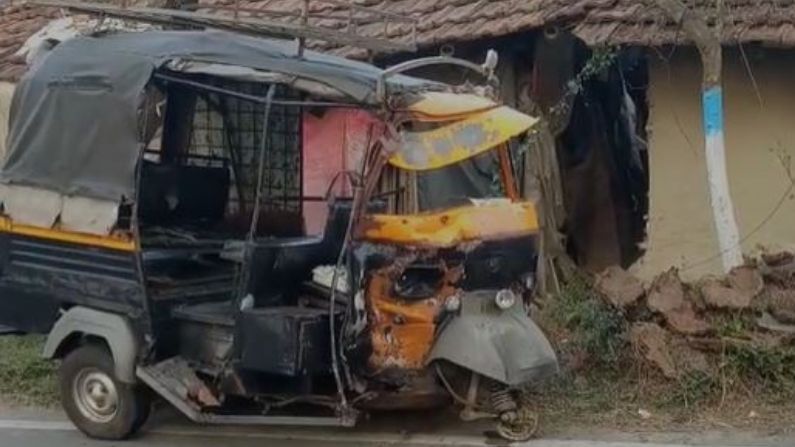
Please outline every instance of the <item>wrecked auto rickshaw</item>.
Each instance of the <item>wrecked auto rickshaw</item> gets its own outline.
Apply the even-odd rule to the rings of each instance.
[[[211,31],[151,31],[78,37],[61,43],[40,59],[20,83],[14,97],[8,155],[0,172],[0,294],[3,300],[53,300],[60,311],[43,350],[46,357],[60,360],[59,379],[63,408],[76,426],[92,438],[123,439],[137,431],[147,419],[152,394],[162,397],[195,422],[227,424],[353,425],[363,411],[430,408],[458,401],[464,418],[495,417],[499,433],[510,440],[530,437],[536,423],[528,407],[527,386],[558,371],[555,354],[526,311],[532,290],[538,220],[534,203],[519,199],[508,145],[531,129],[536,120],[473,92],[481,90],[407,77],[400,72],[429,63],[449,63],[485,70],[466,62],[442,57],[386,69],[308,51],[296,56],[292,43]],[[374,119],[355,169],[335,174],[324,196],[307,195],[303,159],[311,147],[304,147],[304,121],[332,110],[363,110]],[[322,234],[308,235],[304,212],[309,202],[318,202],[326,210]]]

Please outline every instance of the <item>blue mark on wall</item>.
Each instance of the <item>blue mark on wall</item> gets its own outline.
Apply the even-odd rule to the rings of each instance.
[[[703,110],[704,128],[706,136],[713,136],[719,133],[723,132],[723,104],[722,89],[719,87],[712,87],[703,93],[702,99],[703,103]]]

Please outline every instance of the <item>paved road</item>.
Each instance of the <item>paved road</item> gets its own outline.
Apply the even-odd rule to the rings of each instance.
[[[175,430],[159,430],[133,440],[122,442],[103,442],[88,440],[78,432],[60,427],[23,427],[21,428],[0,428],[0,447],[179,447],[357,447],[417,446],[422,447],[438,446],[443,447],[459,446],[468,447],[493,447],[495,443],[472,437],[448,438],[432,436],[408,436],[377,434],[353,434],[341,437],[334,434],[320,435],[307,435],[297,430],[290,435],[265,436],[248,432],[236,434],[230,433],[217,433],[210,430],[185,431]],[[646,443],[634,441],[572,440],[536,440],[530,442],[516,445],[520,447],[692,447],[691,445],[679,443]],[[793,443],[783,441],[769,446],[791,447]],[[714,447],[733,447],[739,444],[708,444]]]
[[[344,447],[433,446],[490,447],[506,444],[491,437],[480,427],[451,424],[442,416],[432,416],[414,420],[410,417],[371,421],[356,429],[282,428],[220,427],[202,427],[188,423],[178,416],[166,412],[158,416],[138,438],[124,442],[102,442],[90,440],[77,431],[58,413],[6,411],[0,410],[0,447],[240,447]],[[576,435],[571,439],[563,438],[561,434],[556,435],[557,439],[542,439],[516,445],[520,447],[682,447],[694,445],[716,447],[795,447],[795,438],[770,436],[748,433],[735,433],[728,435],[724,433],[631,435],[623,434],[593,434]]]

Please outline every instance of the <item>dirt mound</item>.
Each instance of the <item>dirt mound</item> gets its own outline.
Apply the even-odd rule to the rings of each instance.
[[[603,273],[597,275],[595,286],[599,292],[603,294],[610,302],[613,306],[623,309],[635,305],[639,299],[643,297],[645,290],[642,282],[626,271],[617,266],[607,268]]]
[[[630,341],[637,354],[641,356],[661,371],[666,378],[678,378],[680,374],[676,366],[670,347],[670,334],[660,326],[654,323],[641,322],[633,324],[630,330]]]
[[[688,299],[684,286],[679,278],[677,269],[671,269],[656,278],[653,282],[647,298],[647,305],[650,310],[663,316],[668,326],[677,333],[688,335],[696,335],[708,333],[711,329],[708,323],[697,315],[692,301]]]
[[[772,365],[761,367],[759,373],[766,374],[766,369],[777,368],[781,362],[795,361],[795,259],[791,253],[764,254],[757,262],[734,269],[723,278],[709,277],[692,284],[684,284],[675,268],[663,273],[653,280],[647,289],[627,272],[614,268],[609,269],[597,277],[595,289],[604,297],[604,302],[622,314],[626,321],[627,338],[638,358],[669,379],[677,379],[694,372],[710,374],[726,363],[719,356],[731,355],[739,362],[746,362],[749,369],[768,362]]]

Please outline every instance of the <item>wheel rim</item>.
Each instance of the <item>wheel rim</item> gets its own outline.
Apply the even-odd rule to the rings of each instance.
[[[112,379],[105,373],[97,369],[91,368],[83,370],[78,374],[73,383],[73,398],[76,404],[77,408],[84,417],[95,423],[106,423],[112,420],[117,414],[119,400],[116,386]]]
[[[511,423],[500,421],[497,424],[497,432],[504,439],[515,442],[522,442],[530,440],[536,434],[538,427],[538,415],[530,410],[520,408],[517,420]]]

